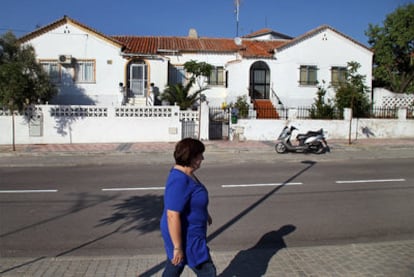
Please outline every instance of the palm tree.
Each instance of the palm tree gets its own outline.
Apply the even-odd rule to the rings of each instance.
[[[167,101],[171,104],[175,104],[179,106],[181,110],[185,110],[192,107],[200,98],[202,92],[208,88],[201,88],[197,90],[190,94],[190,90],[194,83],[194,79],[190,79],[190,81],[185,85],[181,84],[168,85],[161,96],[161,100]]]

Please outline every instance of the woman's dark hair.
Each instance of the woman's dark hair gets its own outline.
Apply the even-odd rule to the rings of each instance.
[[[190,166],[193,159],[197,157],[200,154],[204,153],[205,149],[205,147],[203,143],[199,140],[191,138],[185,138],[178,142],[175,147],[174,156],[175,161],[177,165],[186,166]]]

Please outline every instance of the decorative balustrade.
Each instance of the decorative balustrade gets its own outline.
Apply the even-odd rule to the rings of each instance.
[[[104,107],[86,106],[50,106],[50,115],[53,117],[108,117],[108,108]]]
[[[192,121],[197,122],[199,119],[199,112],[197,111],[180,111],[180,121]]]
[[[162,106],[156,107],[158,106],[154,106],[150,107],[119,107],[115,108],[115,116],[118,117],[141,117],[145,118],[158,117],[156,118],[163,117],[172,117],[177,114],[176,113],[175,109],[171,107]]]
[[[400,94],[402,95],[387,96],[383,96],[382,101],[382,105],[380,106],[387,107],[411,107],[414,101],[414,95],[410,94],[411,95],[405,94]]]

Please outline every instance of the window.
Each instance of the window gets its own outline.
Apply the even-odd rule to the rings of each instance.
[[[59,65],[57,60],[53,60],[49,61],[40,61],[40,63],[43,69],[49,76],[52,83],[58,83],[61,81]]]
[[[332,67],[331,70],[331,84],[334,86],[336,86],[342,83],[346,82],[347,68],[345,67]]]
[[[300,85],[315,85],[318,83],[317,78],[317,68],[316,66],[312,66],[304,65],[305,66],[300,66],[300,79],[299,81]]]
[[[90,83],[95,82],[95,62],[92,60],[77,60],[75,67],[76,70],[75,81],[79,83]]]
[[[208,80],[208,84],[211,85],[224,85],[224,68],[220,66],[218,67],[213,67],[209,77]]]
[[[95,82],[95,60],[77,60],[75,64],[65,65],[58,62],[58,60],[41,60],[40,63],[45,72],[48,74],[52,82],[57,84],[58,83],[64,82],[69,79],[73,80],[78,83],[91,83]]]
[[[179,84],[184,84],[186,80],[185,75],[186,77],[184,66],[179,66],[171,65],[170,63],[169,68],[168,82],[170,85]]]

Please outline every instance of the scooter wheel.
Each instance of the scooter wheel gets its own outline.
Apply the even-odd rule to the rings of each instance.
[[[282,153],[286,153],[287,149],[285,145],[281,143],[279,143],[275,145],[275,148],[276,152],[282,154]]]
[[[326,149],[324,148],[322,144],[319,144],[319,146],[318,144],[314,150],[314,153],[317,154],[321,154],[325,153]]]

